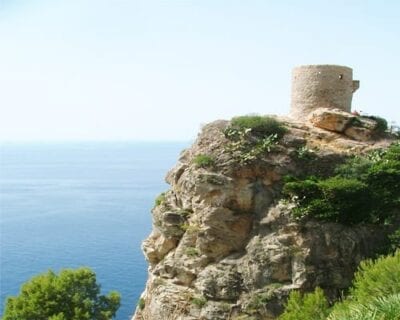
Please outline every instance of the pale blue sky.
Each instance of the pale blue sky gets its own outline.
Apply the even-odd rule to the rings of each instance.
[[[200,125],[215,119],[250,113],[271,114],[284,114],[289,111],[290,97],[290,72],[293,66],[303,64],[341,64],[353,67],[355,79],[361,80],[361,88],[354,96],[353,107],[400,122],[399,102],[400,86],[400,0],[270,0],[199,0],[195,1],[183,0],[0,0],[0,140],[188,140],[196,136]]]

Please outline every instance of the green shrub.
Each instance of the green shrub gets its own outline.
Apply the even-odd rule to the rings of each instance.
[[[396,251],[396,253],[385,257],[381,257],[375,260],[368,260],[361,262],[358,270],[355,275],[353,283],[353,287],[350,292],[352,299],[361,303],[369,300],[373,297],[381,297],[390,295],[400,293],[400,251]]]
[[[180,224],[180,228],[184,231],[189,233],[187,234],[193,234],[198,233],[201,229],[201,227],[197,224],[191,224],[185,223],[181,225]],[[189,251],[191,251],[190,249]]]
[[[374,204],[375,200],[372,196],[367,184],[355,179],[348,179],[340,177],[333,177],[319,182],[318,184],[323,194],[323,199],[330,206],[331,210],[323,212],[323,210],[319,213],[315,210],[316,217],[345,224],[353,224],[361,222],[367,222],[371,217],[366,214]]]
[[[191,303],[198,307],[198,308],[202,308],[207,302],[207,299],[205,297],[201,296],[202,297],[194,297],[191,299]]]
[[[64,269],[58,274],[51,271],[35,276],[21,287],[20,295],[15,297],[10,297],[7,299],[2,320],[31,320],[35,319],[70,320],[111,320],[115,315],[120,305],[120,295],[116,292],[111,292],[106,296],[100,294],[100,286],[96,281],[96,274],[88,268],[79,268],[75,270],[71,269]]]
[[[301,203],[306,203],[313,198],[322,196],[322,194],[317,181],[309,179],[304,180],[292,181],[286,183],[283,188],[283,192],[289,196],[298,198]]]
[[[139,310],[143,310],[145,307],[145,300],[142,298],[140,298],[138,302],[138,306]]]
[[[344,301],[335,304],[328,319],[333,320],[360,319],[364,320],[369,319],[373,320],[384,319],[399,319],[400,311],[400,250],[392,255],[381,257],[374,261],[368,260],[361,263],[358,271],[356,272],[354,281],[348,297]]]
[[[365,116],[368,118],[373,120],[377,122],[377,124],[376,131],[381,134],[382,134],[388,130],[388,125],[387,120],[381,117],[377,116]]]
[[[398,229],[392,233],[388,238],[389,238],[389,251],[391,252],[395,252],[395,251],[400,249],[400,229]]]
[[[287,130],[280,122],[270,117],[252,116],[235,117],[231,120],[231,124],[224,132],[226,138],[230,140],[225,149],[232,154],[232,158],[236,159],[241,165],[247,164],[254,160],[260,158],[263,154],[271,152],[276,146],[279,140]]]
[[[187,256],[194,257],[199,256],[199,251],[194,247],[188,247],[185,252]]]
[[[265,304],[269,301],[265,301],[261,295],[259,294],[255,294],[257,295],[252,296],[249,302],[246,306],[245,311],[250,314],[255,314],[260,312],[265,306]]]
[[[400,206],[400,161],[386,160],[382,162],[374,164],[368,171],[366,181],[374,192],[377,205],[374,212],[379,216],[380,222],[391,222],[392,218],[396,219],[396,213]]]
[[[298,159],[305,160],[310,160],[314,159],[316,155],[315,156],[315,151],[305,146],[302,146],[296,150],[296,155]]]
[[[385,151],[384,152],[383,157],[385,160],[389,160],[400,161],[400,142],[396,142],[398,143],[394,143]]]
[[[367,157],[363,157],[357,156],[352,158],[351,158],[343,164],[339,166],[335,169],[335,173],[339,176],[346,178],[355,179],[359,179],[363,180],[368,170],[372,165],[373,163],[374,162]]]
[[[312,293],[306,294],[303,297],[298,291],[292,291],[286,304],[284,312],[278,319],[281,320],[313,319],[342,320],[400,320],[400,249],[391,255],[373,260],[362,261],[355,275],[352,288],[350,288],[349,295],[333,305],[330,309],[322,290],[318,288]]]
[[[262,137],[266,137],[270,135],[276,134],[279,138],[283,136],[287,131],[283,124],[277,120],[271,117],[265,116],[259,116],[255,115],[253,116],[247,115],[249,116],[241,116],[232,118],[231,123],[231,127],[236,129],[241,130],[251,129],[251,131],[254,135]]]
[[[395,294],[385,297],[377,297],[371,298],[370,302],[364,303],[343,303],[335,305],[335,310],[329,315],[328,320],[399,320],[400,310],[400,294]]]
[[[200,154],[194,157],[193,162],[197,167],[202,168],[210,167],[214,166],[215,162],[214,158],[208,155],[202,154]]]
[[[165,192],[162,193],[156,197],[155,202],[155,206],[158,206],[165,202],[166,198]]]
[[[381,186],[389,184],[396,183],[398,179],[400,172],[400,161],[392,160],[386,160],[373,164],[369,169],[367,173],[366,181],[372,182],[377,186]]]
[[[358,179],[365,180],[369,170],[374,164],[379,163],[385,162],[387,160],[395,160],[400,161],[400,147],[396,147],[395,143],[386,150],[378,149],[374,150],[363,156],[356,156],[349,159],[343,164],[339,166],[335,169],[335,173],[341,177]]]
[[[384,134],[384,133],[388,131],[388,125],[387,121],[383,118],[378,116],[360,116],[355,118],[354,118],[352,122],[352,125],[358,127],[368,127],[368,125],[365,125],[365,120],[370,119],[376,122],[375,133],[375,134],[379,136]],[[365,119],[364,121],[362,120]]]
[[[296,291],[291,292],[283,314],[277,319],[282,320],[298,320],[302,319],[313,320],[325,320],[329,313],[329,305],[327,300],[324,294],[323,290],[317,287],[314,292],[302,295],[300,292]]]
[[[350,159],[344,164],[338,167],[335,172],[335,176],[328,178],[320,178],[310,177],[303,179],[285,179],[283,193],[287,198],[295,202],[297,206],[291,211],[295,218],[309,217],[346,224],[354,224],[363,222],[370,223],[392,223],[398,219],[400,204],[400,143],[394,143],[386,150],[376,150],[364,157],[355,157]]]
[[[270,288],[264,287],[264,291],[266,288],[266,290],[267,291],[254,293],[249,300],[249,303],[246,305],[245,310],[247,313],[254,314],[261,314],[265,311],[267,303],[271,301],[274,297],[274,289],[278,288],[278,287],[283,285],[275,283],[268,287]]]
[[[319,181],[307,180],[286,183],[283,190],[284,194],[288,195],[297,202],[297,206],[293,210],[294,217],[299,218],[307,216],[328,221],[338,222],[348,224],[352,224],[368,220],[369,216],[364,213],[370,209],[372,199],[367,185],[355,179],[350,179],[338,177],[334,177]]]
[[[278,141],[278,136],[276,133],[267,136],[263,138],[256,144],[254,149],[256,154],[257,153],[271,152],[273,148],[277,145]]]

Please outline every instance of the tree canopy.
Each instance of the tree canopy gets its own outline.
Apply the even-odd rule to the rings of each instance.
[[[108,320],[112,319],[115,315],[120,305],[120,293],[113,291],[106,295],[100,295],[100,286],[97,282],[95,273],[91,269],[84,267],[76,269],[66,269],[62,270],[57,274],[50,270],[47,272],[33,277],[22,286],[19,295],[14,297],[9,297],[6,302],[3,320]]]

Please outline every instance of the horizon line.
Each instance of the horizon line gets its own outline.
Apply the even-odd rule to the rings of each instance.
[[[195,139],[180,140],[176,139],[167,140],[157,139],[97,139],[48,139],[50,140],[42,139],[34,139],[30,140],[26,139],[20,139],[16,140],[0,140],[0,145],[7,144],[38,144],[42,143],[47,144],[76,143],[182,143],[193,142]]]

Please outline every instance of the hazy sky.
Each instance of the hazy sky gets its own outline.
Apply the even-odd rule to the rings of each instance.
[[[250,113],[271,114],[284,114],[289,111],[290,97],[290,72],[293,66],[301,64],[342,64],[354,68],[354,78],[361,80],[361,86],[353,100],[353,107],[400,123],[399,101],[400,87],[400,1],[396,0],[246,0],[180,0],[0,0],[0,140],[112,140],[116,139],[155,140],[187,140],[196,136],[200,125],[215,119]]]

